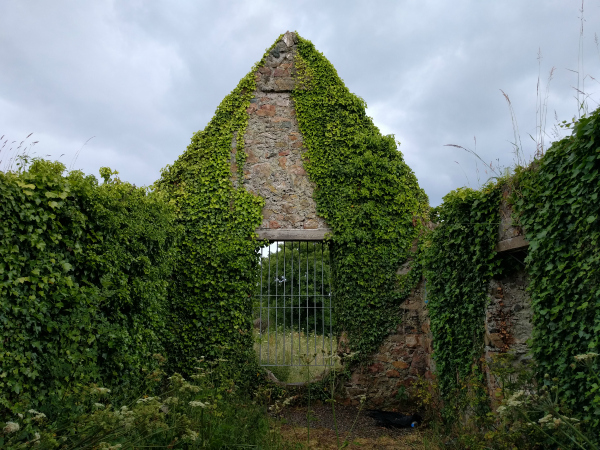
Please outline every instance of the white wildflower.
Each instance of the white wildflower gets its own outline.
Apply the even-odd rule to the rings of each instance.
[[[198,407],[205,408],[209,405],[208,403],[204,403],[199,401],[190,401],[188,404],[192,407]]]
[[[591,352],[589,353],[577,355],[573,358],[577,361],[580,362],[584,362],[588,360],[594,359],[594,358],[598,357],[598,353],[595,353]]]
[[[157,397],[148,397],[144,398],[141,398],[136,401],[138,404],[147,402],[152,401],[157,399]]]
[[[33,419],[35,421],[40,421],[46,418],[46,416],[45,414],[32,409],[28,410],[28,412],[34,416]]]
[[[285,399],[283,403],[283,406],[287,406],[291,404],[293,400],[294,400],[298,397],[297,396],[293,396]]]
[[[94,407],[98,409],[102,409],[106,406],[104,404],[98,403],[94,403]]]
[[[552,421],[554,422],[554,426],[557,427],[562,423],[561,419],[560,418],[556,418]]]
[[[99,387],[95,387],[92,391],[92,392],[101,394],[101,395],[110,393],[111,392],[110,389],[106,388]]]
[[[117,450],[121,448],[122,446],[121,444],[117,444],[113,446],[112,447],[109,443],[103,442],[101,442],[99,448],[102,450]]]
[[[547,423],[552,419],[553,419],[553,416],[550,414],[549,414],[538,420],[538,423],[542,424]]]
[[[504,415],[505,414],[507,409],[506,406],[499,406],[497,409],[497,413],[500,415]]]
[[[187,433],[183,435],[183,440],[186,441],[195,441],[198,437],[198,432],[193,431],[189,429],[187,429],[186,432]]]
[[[36,442],[34,441],[39,441],[41,437],[41,436],[39,432],[35,432],[34,435],[34,440],[32,441]]]
[[[360,395],[359,398],[361,404],[363,404],[366,400],[366,395]]]
[[[24,416],[22,415],[24,414],[18,413],[17,416],[21,419],[23,419]]]
[[[167,405],[173,404],[173,405],[178,403],[179,401],[178,397],[167,397],[169,398],[165,399],[164,403]]]
[[[196,393],[200,391],[200,387],[187,383],[186,383],[182,385],[179,390],[182,392],[188,391],[194,393]]]
[[[7,422],[4,428],[3,427],[3,432],[6,434],[10,434],[15,432],[19,430],[20,428],[19,424],[14,422]]]

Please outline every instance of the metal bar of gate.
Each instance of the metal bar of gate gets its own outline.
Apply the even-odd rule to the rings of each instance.
[[[332,298],[330,273],[331,261],[330,252],[325,250],[325,243],[312,241],[312,248],[308,241],[273,241],[261,254],[260,292],[258,301],[259,337],[258,351],[260,364],[266,366],[303,366],[307,364],[314,366],[329,366],[333,363]],[[325,257],[329,268],[325,271]],[[330,343],[326,349],[328,338]],[[303,255],[306,261],[302,260]]]

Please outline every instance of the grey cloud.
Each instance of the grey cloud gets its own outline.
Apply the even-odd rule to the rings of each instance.
[[[42,3],[29,0],[4,4],[0,25],[0,133],[19,141],[32,131],[40,142],[35,148],[40,155],[50,154],[69,163],[87,139],[96,136],[82,149],[76,165],[95,175],[101,165],[120,170],[123,179],[139,184],[151,184],[159,175],[160,168],[174,161],[187,145],[193,133],[206,125],[222,98],[230,92],[280,33],[296,29],[330,59],[351,91],[365,99],[376,124],[402,142],[400,148],[435,206],[449,190],[467,184],[477,187],[477,168],[482,182],[487,177],[482,166],[468,153],[443,145],[451,143],[473,148],[473,136],[477,137],[477,150],[483,159],[511,165],[513,133],[509,111],[500,89],[504,90],[512,100],[524,144],[530,156],[535,148],[527,133],[535,135],[537,54],[540,47],[543,85],[552,66],[557,66],[548,101],[548,133],[554,121],[554,109],[561,120],[576,114],[573,86],[578,78],[566,68],[578,69],[579,12],[577,4],[558,0],[483,2],[472,0],[340,1],[301,0],[285,3],[270,0],[149,2],[145,1],[56,2]],[[600,76],[599,57],[593,34],[599,31],[598,1],[586,3],[584,51],[585,73]],[[587,86],[598,91],[598,84],[588,78]]]

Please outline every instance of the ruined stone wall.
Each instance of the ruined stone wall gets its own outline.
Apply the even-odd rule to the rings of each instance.
[[[306,151],[298,125],[291,93],[294,88],[294,75],[295,33],[286,33],[270,52],[263,66],[256,71],[257,87],[247,111],[249,119],[244,138],[247,157],[243,169],[243,185],[248,191],[265,198],[261,229],[316,229],[327,228],[325,221],[318,216],[313,198],[314,185],[310,181],[304,168],[303,157]],[[419,376],[430,380],[435,369],[432,357],[432,343],[427,314],[426,284],[423,280],[400,307],[402,319],[396,330],[387,337],[374,356],[370,366],[357,369],[343,387],[344,403],[359,404],[361,394],[367,396],[367,407],[388,408],[401,406],[402,402],[397,396],[399,390],[410,387]],[[526,292],[527,278],[523,271],[506,277],[492,280],[489,287],[490,302],[485,311],[485,356],[488,360],[495,354],[511,351],[515,353],[518,361],[526,361],[528,348],[526,342],[531,335],[531,307]],[[527,244],[523,237],[523,230],[512,225],[510,208],[505,199],[510,193],[506,190],[501,208],[501,222],[498,235],[499,251],[524,249]],[[237,172],[235,137],[232,142],[231,159],[232,176]],[[496,389],[493,380],[488,376],[490,391]],[[344,336],[341,336],[339,348],[344,349]],[[408,270],[410,264],[399,270]]]
[[[529,281],[526,272],[522,270],[503,277],[492,279],[489,286],[489,302],[485,312],[485,319],[484,356],[488,364],[492,362],[493,356],[509,352],[514,355],[513,365],[518,366],[527,364],[532,360],[527,342],[531,337],[533,328],[532,323],[533,312],[529,296],[526,290]],[[489,395],[494,405],[499,399],[496,394],[499,388],[494,378],[487,367],[486,374]]]
[[[263,66],[256,72],[257,88],[248,110],[249,120],[244,137],[247,158],[244,165],[244,186],[248,191],[265,198],[261,229],[314,229],[327,227],[325,221],[317,216],[315,203],[313,199],[314,184],[309,180],[303,164],[303,156],[306,152],[298,125],[291,93],[294,87],[294,74],[295,34],[288,31],[270,52]],[[237,171],[236,158],[235,138],[232,144],[232,172]]]
[[[432,357],[432,339],[427,312],[426,285],[423,280],[400,307],[402,311],[402,321],[398,326],[394,333],[390,334],[373,357],[373,362],[369,367],[357,369],[343,387],[344,404],[358,404],[362,395],[367,395],[367,406],[374,408],[396,408],[406,406],[407,402],[396,397],[400,388],[409,388],[417,378],[432,379],[435,371],[435,362]],[[532,309],[527,291],[528,279],[525,271],[519,271],[507,276],[491,279],[489,286],[489,304],[482,313],[485,317],[484,356],[489,363],[495,354],[510,352],[516,356],[514,364],[528,363],[531,359],[527,342],[532,332]],[[496,400],[494,394],[498,387],[488,370],[487,376],[489,392],[492,400]]]
[[[432,352],[429,322],[425,306],[426,298],[426,291],[425,282],[421,281],[401,306],[402,316],[401,322],[393,333],[386,338],[373,358],[373,364],[367,367],[357,369],[343,387],[344,403],[349,404],[358,404],[362,395],[366,395],[367,407],[376,408],[394,408],[406,403],[397,396],[399,390],[409,388],[418,377],[432,379],[433,363],[431,356]]]

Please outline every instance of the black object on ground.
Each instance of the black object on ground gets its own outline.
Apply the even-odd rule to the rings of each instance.
[[[375,420],[377,425],[388,428],[405,428],[416,427],[421,424],[422,418],[418,414],[406,415],[400,413],[377,410],[368,410],[367,415]]]

